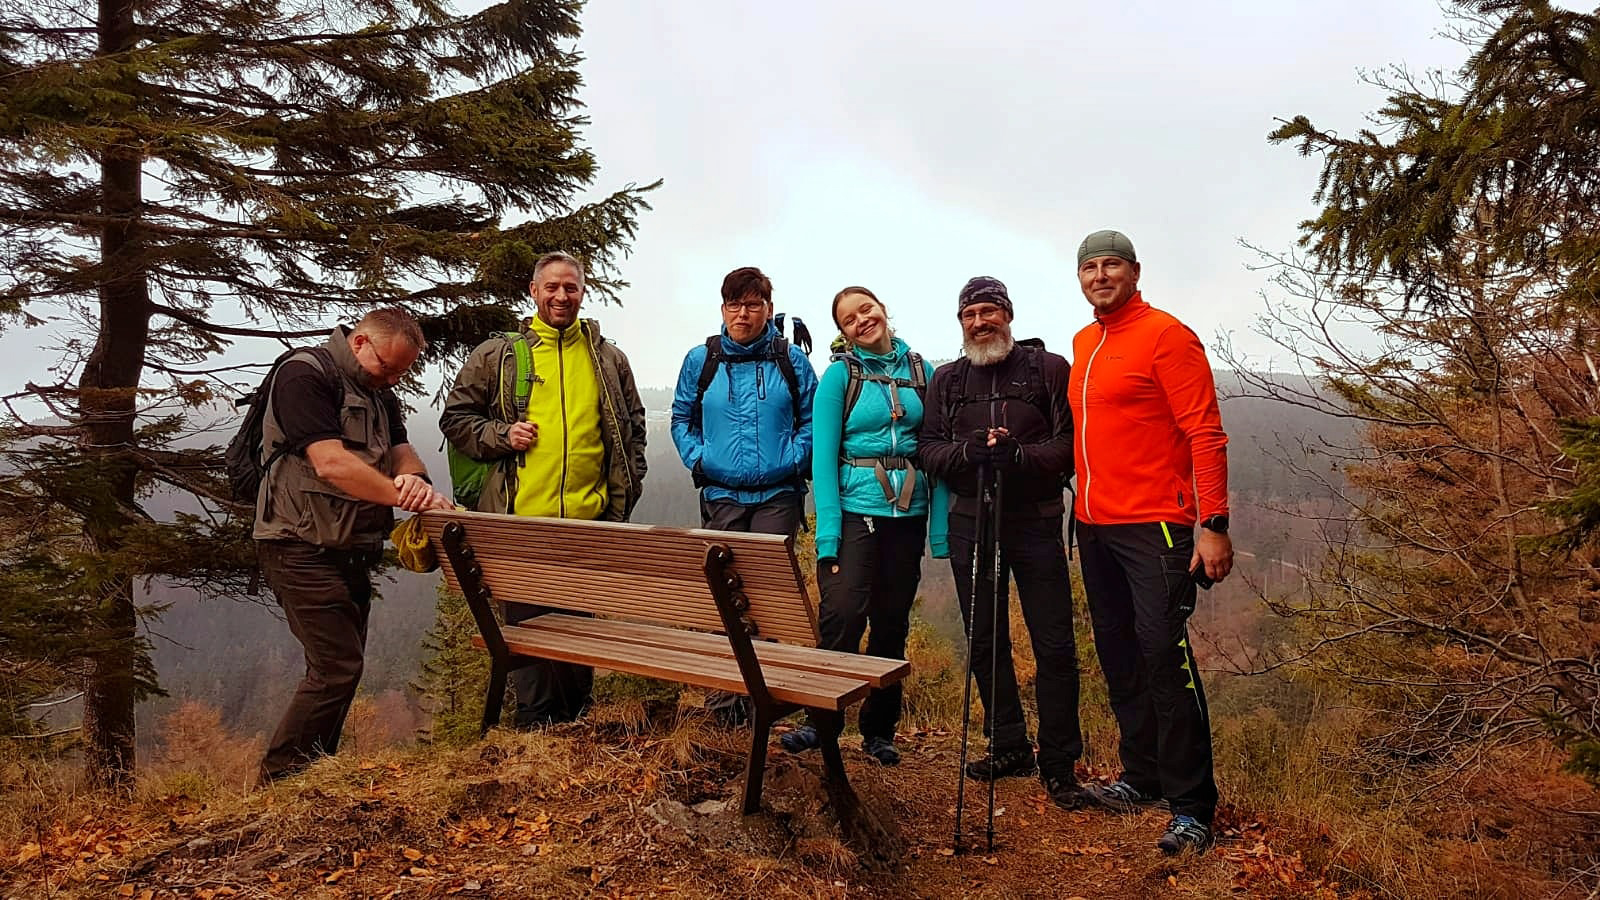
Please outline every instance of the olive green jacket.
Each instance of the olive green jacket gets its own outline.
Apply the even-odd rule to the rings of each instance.
[[[469,356],[446,399],[440,422],[441,431],[456,449],[473,458],[497,463],[488,475],[477,507],[478,511],[503,513],[512,509],[517,490],[519,453],[511,448],[507,434],[516,418],[514,391],[516,360],[511,340],[498,335],[480,344]],[[639,499],[646,470],[646,426],[645,413],[627,357],[615,344],[602,338],[596,320],[584,319],[579,323],[588,339],[585,344],[601,386],[601,441],[605,449],[608,504],[602,521],[627,521]],[[556,423],[540,423],[540,441],[550,440]],[[532,346],[541,340],[525,321],[523,331]]]

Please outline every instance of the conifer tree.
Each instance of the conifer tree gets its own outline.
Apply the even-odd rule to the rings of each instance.
[[[422,647],[425,655],[418,678],[412,687],[421,694],[424,706],[431,719],[427,735],[428,740],[446,745],[463,744],[478,737],[490,668],[487,654],[473,645],[472,638],[480,634],[465,597],[440,581],[434,623],[423,638]]]
[[[1371,686],[1375,704],[1399,724],[1385,745],[1410,760],[1434,764],[1452,758],[1463,744],[1552,736],[1570,749],[1574,766],[1600,778],[1591,763],[1600,744],[1600,635],[1593,596],[1600,587],[1600,387],[1600,177],[1600,13],[1567,12],[1541,0],[1472,0],[1453,4],[1458,36],[1474,50],[1459,72],[1418,77],[1398,68],[1377,82],[1390,93],[1371,126],[1347,138],[1298,116],[1270,136],[1324,158],[1317,217],[1301,225],[1308,257],[1273,258],[1278,284],[1303,305],[1271,312],[1262,331],[1322,375],[1321,388],[1291,391],[1248,373],[1249,361],[1229,359],[1259,391],[1362,423],[1360,446],[1330,450],[1350,483],[1348,513],[1329,522],[1330,554],[1299,596],[1279,607],[1308,624],[1308,656],[1333,666],[1350,684]]]
[[[1304,115],[1294,117],[1271,135],[1273,142],[1294,142],[1303,155],[1322,155],[1325,164],[1314,200],[1323,206],[1319,217],[1303,223],[1303,242],[1323,266],[1346,275],[1392,278],[1410,300],[1427,303],[1450,295],[1455,274],[1469,266],[1494,267],[1519,274],[1555,304],[1576,308],[1600,307],[1600,179],[1594,176],[1600,159],[1600,14],[1561,10],[1546,0],[1460,0],[1452,4],[1457,38],[1473,48],[1468,62],[1454,76],[1435,72],[1421,77],[1399,67],[1374,80],[1391,94],[1368,126],[1349,138],[1316,126]]]
[[[580,202],[597,171],[594,156],[580,145],[579,0],[507,0],[466,16],[432,0],[98,0],[4,0],[0,14],[0,318],[7,328],[57,319],[65,330],[63,364],[7,391],[5,458],[26,490],[6,495],[68,527],[73,540],[49,558],[64,569],[31,581],[33,595],[87,615],[77,660],[86,666],[84,732],[88,770],[101,783],[120,783],[134,765],[134,704],[155,686],[139,636],[137,595],[145,585],[181,583],[212,597],[243,593],[254,564],[240,508],[228,501],[216,448],[194,449],[192,437],[236,387],[218,356],[243,338],[306,342],[378,305],[402,305],[419,315],[436,356],[456,354],[520,310],[532,262],[541,252],[563,248],[587,260],[591,290],[613,300],[621,287],[612,264],[631,241],[648,186]],[[192,495],[189,513],[161,514],[150,502],[175,492]],[[16,563],[21,545],[8,545],[0,566]]]

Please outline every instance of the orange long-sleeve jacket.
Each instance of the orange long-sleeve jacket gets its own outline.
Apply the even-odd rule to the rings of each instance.
[[[1069,397],[1076,432],[1074,444],[1078,482],[1075,513],[1079,521],[1094,524],[1167,522],[1190,525],[1211,515],[1228,512],[1226,444],[1212,373],[1202,345],[1193,331],[1166,312],[1153,308],[1137,293],[1122,307],[1081,330],[1074,338]]]

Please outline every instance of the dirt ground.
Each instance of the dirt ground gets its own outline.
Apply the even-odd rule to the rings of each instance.
[[[952,847],[959,740],[946,732],[904,736],[901,766],[879,767],[847,738],[845,761],[861,803],[886,829],[871,846],[845,840],[821,783],[816,753],[797,759],[771,746],[763,813],[742,818],[736,810],[747,734],[690,723],[655,731],[602,722],[567,726],[536,734],[500,734],[460,751],[420,747],[361,758],[340,756],[267,790],[196,797],[177,793],[104,806],[66,822],[40,823],[31,838],[0,850],[0,893],[7,897],[199,897],[817,897],[1263,897],[1334,896],[1339,892],[1308,875],[1296,857],[1275,853],[1269,827],[1218,817],[1223,842],[1206,856],[1165,859],[1153,846],[1167,819],[1163,811],[1129,816],[1057,809],[1034,778],[1001,780],[996,791],[994,851],[985,849],[987,788],[968,782],[963,852]]]

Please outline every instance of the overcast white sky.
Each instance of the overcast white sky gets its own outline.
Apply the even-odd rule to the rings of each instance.
[[[729,1],[669,4],[592,3],[584,16],[585,90],[602,189],[664,177],[623,273],[632,283],[622,307],[591,311],[634,362],[642,385],[669,385],[686,350],[720,325],[717,293],[723,274],[740,265],[757,265],[772,277],[777,309],[803,316],[823,344],[834,334],[827,303],[845,284],[865,284],[884,300],[902,337],[929,357],[952,357],[960,348],[954,297],[967,277],[986,273],[1006,281],[1017,310],[1017,336],[1039,336],[1065,354],[1072,334],[1091,318],[1074,277],[1076,246],[1088,231],[1111,226],[1130,234],[1142,260],[1145,297],[1189,323],[1210,346],[1221,329],[1233,331],[1248,349],[1248,323],[1262,308],[1263,277],[1244,269],[1253,256],[1238,240],[1281,249],[1297,238],[1296,224],[1308,216],[1319,165],[1265,139],[1276,118],[1305,113],[1324,126],[1350,133],[1384,98],[1358,75],[1397,62],[1415,69],[1458,66],[1466,49],[1439,35],[1446,18],[1433,0],[1186,2],[829,2],[772,4]]]
[[[1358,74],[1399,62],[1415,69],[1458,66],[1466,49],[1439,35],[1446,18],[1433,0],[1190,2],[807,2],[791,4],[701,0],[654,4],[598,1],[584,13],[584,97],[592,123],[585,135],[601,164],[596,193],[663,178],[621,274],[632,283],[621,306],[587,308],[631,357],[642,386],[670,386],[686,351],[720,326],[718,288],[727,270],[754,264],[772,276],[778,310],[803,316],[824,346],[834,332],[827,303],[841,286],[864,283],[885,300],[900,334],[929,358],[950,357],[959,349],[955,294],[967,277],[985,273],[1006,281],[1017,309],[1017,336],[1039,336],[1060,353],[1090,316],[1074,276],[1076,246],[1087,231],[1112,226],[1129,233],[1141,256],[1145,297],[1189,323],[1210,346],[1223,329],[1263,355],[1247,333],[1264,283],[1239,239],[1279,250],[1294,242],[1320,165],[1264,138],[1279,118],[1305,113],[1325,127],[1352,132],[1384,98]],[[40,376],[39,332],[14,330],[0,338],[0,385],[7,393]],[[828,358],[821,346],[811,358],[820,370]]]

